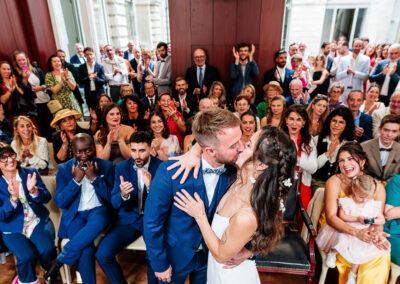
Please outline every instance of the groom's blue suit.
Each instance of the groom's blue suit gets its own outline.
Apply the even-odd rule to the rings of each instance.
[[[175,193],[184,189],[192,195],[197,192],[204,202],[209,222],[211,222],[219,202],[226,191],[236,170],[233,166],[227,166],[227,171],[220,176],[214,192],[213,198],[209,206],[206,189],[201,170],[197,179],[193,178],[193,173],[190,174],[184,184],[180,184],[180,178],[172,180],[172,176],[176,171],[176,169],[169,171],[166,168],[176,161],[166,161],[159,166],[157,173],[151,184],[148,197],[146,201],[144,215],[144,237],[147,249],[147,254],[150,264],[149,278],[152,277],[154,282],[154,272],[165,272],[171,264],[172,268],[172,283],[184,283],[186,276],[190,274],[191,283],[206,283],[207,259],[207,248],[195,219],[173,205]],[[198,249],[202,244],[202,250]],[[148,283],[152,283],[151,278]]]

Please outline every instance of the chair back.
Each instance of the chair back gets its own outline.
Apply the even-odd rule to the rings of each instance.
[[[45,205],[48,209],[50,213],[50,218],[52,221],[54,225],[56,234],[56,244],[58,243],[57,238],[61,217],[61,211],[56,205],[54,199],[56,188],[56,180],[55,176],[43,176],[41,177],[52,197],[50,201]]]
[[[51,142],[48,143],[49,151],[49,156],[52,163],[54,167],[54,171],[58,171],[57,170],[58,165],[54,158],[54,152],[53,143]]]
[[[321,213],[324,208],[324,198],[325,188],[321,187],[315,191],[311,200],[308,205],[307,212],[309,215],[314,227],[318,230],[318,224]],[[307,244],[309,237],[309,232],[305,225],[304,224],[302,230],[301,235],[302,237],[305,241]]]
[[[286,203],[284,215],[283,217],[284,223],[288,223],[293,224],[297,223],[298,213],[299,208],[298,207],[298,198],[302,197],[300,195],[299,197],[300,189],[300,184],[302,173],[301,171],[297,172],[296,173],[296,178],[293,183],[292,188],[289,192],[288,195]]]

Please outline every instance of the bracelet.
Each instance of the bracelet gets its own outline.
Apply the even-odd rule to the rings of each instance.
[[[203,212],[203,213],[195,217],[195,220],[199,220],[198,219],[205,215],[205,212]]]

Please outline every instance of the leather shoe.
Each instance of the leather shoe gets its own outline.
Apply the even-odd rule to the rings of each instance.
[[[63,264],[56,259],[55,259],[48,270],[44,275],[44,279],[49,283],[47,284],[52,284],[56,283],[58,273],[60,269]]]

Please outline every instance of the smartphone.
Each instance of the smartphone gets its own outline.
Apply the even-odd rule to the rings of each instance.
[[[24,71],[28,71],[29,69],[28,65],[24,65],[23,67],[22,65],[22,70]]]
[[[169,104],[170,107],[174,109],[175,109],[175,101],[173,100],[171,100]]]
[[[367,224],[373,224],[374,222],[374,218],[369,218],[371,219],[364,219],[364,223]]]

